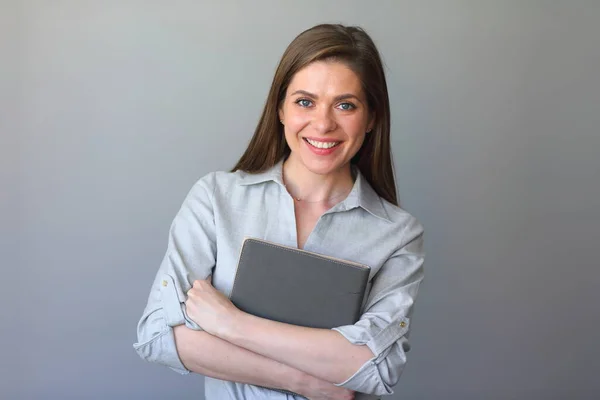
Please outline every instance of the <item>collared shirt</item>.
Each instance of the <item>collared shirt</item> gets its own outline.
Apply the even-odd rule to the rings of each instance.
[[[138,341],[133,347],[144,360],[164,365],[182,374],[189,373],[178,358],[172,327],[183,324],[193,329],[200,329],[185,313],[186,294],[196,279],[204,279],[211,275],[213,287],[230,296],[236,271],[237,261],[244,238],[253,237],[297,248],[296,224],[293,200],[284,186],[282,176],[283,162],[262,173],[250,174],[242,171],[210,173],[202,178],[192,187],[171,226],[166,254],[153,283],[146,307],[138,324]],[[347,197],[322,215],[303,246],[306,250],[367,265],[371,270],[359,321],[352,325],[333,328],[354,344],[368,346],[374,355],[351,377],[337,385],[356,391],[356,398],[370,399],[392,393],[405,364],[411,313],[420,283],[423,278],[423,229],[417,220],[405,211],[379,197],[356,167],[356,177],[353,188]],[[303,397],[251,385],[205,377],[206,399],[299,399]]]

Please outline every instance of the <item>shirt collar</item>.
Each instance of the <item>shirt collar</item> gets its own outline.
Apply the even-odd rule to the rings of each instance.
[[[243,174],[242,177],[241,185],[252,185],[266,182],[270,181],[274,181],[282,185],[283,185],[283,159],[276,164],[272,167],[262,172],[256,173],[249,173],[242,171]]]
[[[346,209],[350,209],[358,207],[362,208],[374,216],[387,221],[391,223],[391,220],[383,205],[383,200],[375,191],[357,167],[353,166],[353,170],[356,175],[355,183],[350,193],[342,203]]]
[[[353,166],[353,170],[356,176],[353,188],[345,200],[338,204],[342,210],[348,210],[353,208],[360,207],[376,217],[391,222],[388,214],[383,205],[383,201],[375,191],[357,167]],[[252,185],[272,181],[276,182],[283,186],[283,159],[272,167],[260,173],[249,173],[243,172],[241,185]]]

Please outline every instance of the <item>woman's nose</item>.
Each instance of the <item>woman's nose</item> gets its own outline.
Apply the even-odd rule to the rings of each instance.
[[[314,126],[319,133],[326,133],[335,129],[337,125],[334,117],[331,110],[327,107],[317,111],[314,118],[313,123]]]

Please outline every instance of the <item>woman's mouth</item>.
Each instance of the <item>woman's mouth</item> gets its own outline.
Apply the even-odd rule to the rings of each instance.
[[[330,149],[340,144],[342,142],[337,142],[333,141],[329,142],[321,141],[317,141],[306,138],[303,139],[312,146],[319,149]]]

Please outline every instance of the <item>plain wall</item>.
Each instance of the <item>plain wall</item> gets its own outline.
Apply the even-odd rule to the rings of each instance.
[[[258,120],[277,62],[289,42],[301,31],[321,21],[361,25],[373,36],[385,60],[392,107],[394,158],[402,206],[421,220],[426,229],[426,276],[414,313],[409,361],[393,399],[600,399],[600,314],[598,241],[600,233],[600,2],[594,1],[211,1],[4,1],[0,3],[0,203],[1,320],[0,399],[203,399],[203,385],[200,376],[183,376],[139,359],[131,345],[154,276],[165,251],[168,227],[193,182],[210,171],[230,169],[244,149]]]

